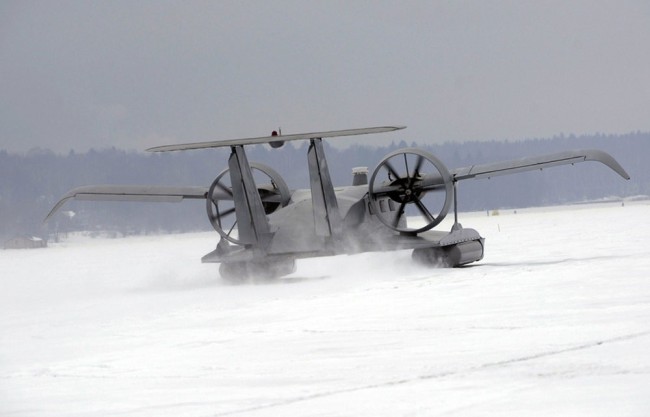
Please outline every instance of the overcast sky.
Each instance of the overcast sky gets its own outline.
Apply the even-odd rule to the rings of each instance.
[[[408,126],[408,130],[369,137],[363,143],[406,140],[422,143],[492,139],[518,139],[569,134],[650,131],[650,3],[646,1],[351,1],[50,1],[0,0],[0,148],[19,153],[37,146],[63,152],[112,147],[141,150],[154,145],[266,135],[279,126],[287,133],[397,124]]]

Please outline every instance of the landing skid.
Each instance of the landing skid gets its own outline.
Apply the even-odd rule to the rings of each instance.
[[[278,278],[293,273],[296,269],[295,260],[291,258],[285,258],[281,259],[268,259],[253,261],[241,261],[221,263],[219,270],[221,276],[230,283],[243,283],[255,280],[267,281],[271,279]]]
[[[416,249],[413,250],[412,255],[413,260],[421,264],[440,267],[451,268],[465,265],[482,259],[484,250],[484,240],[480,239],[447,246]]]
[[[418,235],[394,235],[392,239],[364,247],[355,253],[374,252],[413,249],[412,258],[419,263],[430,266],[451,268],[464,265],[481,260],[484,253],[484,240],[475,229],[463,229],[458,223],[451,232],[447,233],[436,231],[425,232]],[[313,253],[295,253],[290,256],[268,256],[260,252],[257,258],[254,251],[247,250],[230,245],[223,239],[215,250],[202,258],[203,263],[220,263],[220,273],[223,278],[234,283],[241,283],[256,279],[267,280],[281,277],[292,273],[296,270],[295,259],[322,256],[331,256],[351,253],[350,249],[343,246],[337,251]]]

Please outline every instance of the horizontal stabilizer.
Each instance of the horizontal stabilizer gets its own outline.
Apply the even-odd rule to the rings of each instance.
[[[185,199],[205,199],[208,191],[207,187],[185,186],[163,186],[141,185],[95,185],[93,186],[84,186],[76,188],[70,191],[57,203],[46,217],[44,221],[46,221],[66,202],[71,199],[98,201],[126,201],[149,202],[179,202]]]
[[[319,132],[260,137],[228,140],[203,142],[173,145],[160,146],[147,149],[147,151],[154,152],[162,152],[188,150],[212,148],[225,147],[240,145],[250,145],[301,140],[320,138],[327,138],[378,133],[389,132],[405,128],[405,126],[386,126],[382,127],[376,127]]]
[[[572,164],[588,161],[596,161],[605,164],[625,179],[630,179],[629,175],[615,159],[607,153],[599,150],[575,150],[535,157],[531,157],[496,163],[481,165],[475,165],[456,169],[451,172],[455,180],[462,180],[476,178],[488,178],[501,175],[506,175],[563,165]]]

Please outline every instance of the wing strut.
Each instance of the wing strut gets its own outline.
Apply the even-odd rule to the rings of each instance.
[[[315,231],[317,235],[326,237],[339,235],[342,230],[342,222],[334,189],[331,179],[322,143],[322,139],[318,138],[312,138],[308,152],[308,160],[312,201],[315,226]]]
[[[253,176],[251,168],[244,150],[243,145],[231,146],[232,152],[228,160],[236,216],[238,227],[238,239],[242,241],[247,245],[251,245],[258,248],[265,248],[270,242],[272,234],[270,228]]]

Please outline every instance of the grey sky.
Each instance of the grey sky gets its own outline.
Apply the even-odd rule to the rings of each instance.
[[[200,2],[131,1],[0,1],[0,148],[19,153],[38,146],[61,152],[113,146],[140,150],[152,145],[264,135],[280,125],[285,133],[396,124],[408,125],[408,130],[369,138],[362,143],[398,140],[429,142],[547,137],[562,133],[619,133],[650,130],[650,3],[646,1],[455,1],[222,1]]]

